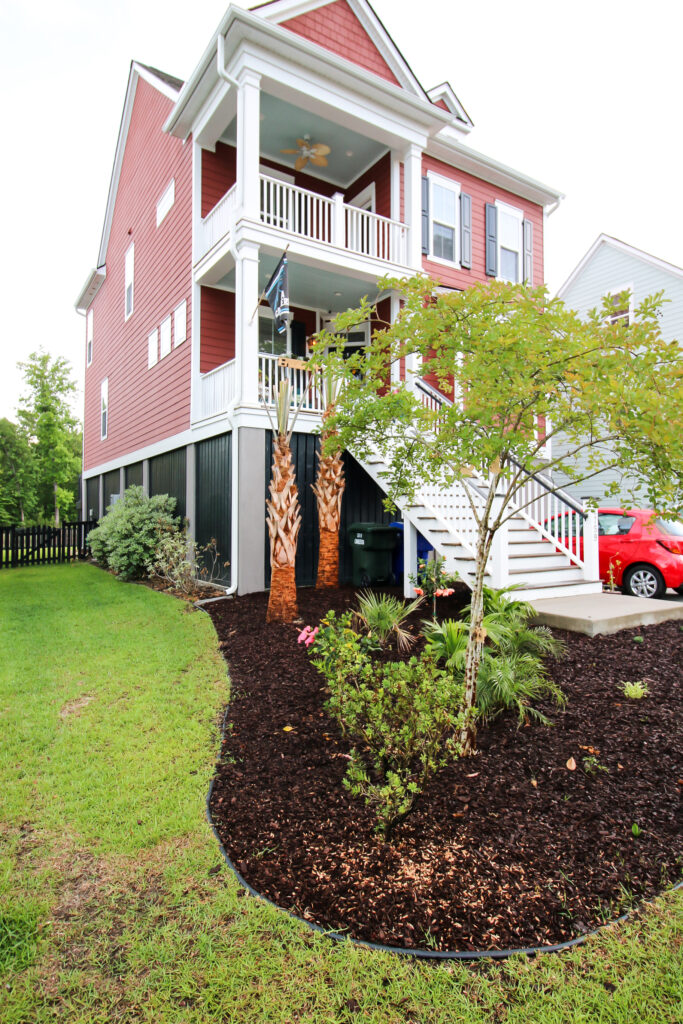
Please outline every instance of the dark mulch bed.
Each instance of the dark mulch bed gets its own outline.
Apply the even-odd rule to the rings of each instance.
[[[566,709],[544,708],[556,724],[551,728],[533,724],[518,729],[516,716],[504,715],[480,733],[480,753],[443,771],[419,799],[413,812],[386,843],[374,835],[372,814],[342,787],[347,749],[323,708],[322,681],[296,637],[301,625],[265,627],[266,594],[259,594],[207,606],[229,665],[233,691],[229,724],[213,790],[212,813],[224,846],[244,877],[267,898],[307,919],[358,938],[401,946],[458,950],[519,947],[565,941],[614,917],[632,900],[650,896],[681,876],[681,846],[683,630],[677,621],[597,638],[561,632],[568,645],[568,657],[552,666],[552,674],[568,696]],[[304,623],[315,624],[329,607],[340,609],[354,602],[354,590],[345,588],[322,597],[313,590],[300,590],[300,612]],[[638,702],[624,698],[617,684],[644,679],[652,695]],[[457,614],[458,597],[440,603],[439,616]],[[583,757],[593,757],[608,770],[584,771]],[[643,832],[637,839],[631,831],[635,822]],[[565,766],[572,757],[578,766],[573,772]]]

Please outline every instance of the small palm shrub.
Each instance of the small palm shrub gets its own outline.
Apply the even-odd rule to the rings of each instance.
[[[415,637],[402,625],[421,604],[423,598],[418,598],[407,605],[394,595],[378,595],[370,591],[364,591],[358,597],[358,608],[354,615],[354,626],[359,627],[371,637],[375,637],[381,647],[386,647],[393,638],[399,651],[406,651],[415,641]]]
[[[343,784],[353,796],[362,797],[375,812],[378,831],[386,838],[394,826],[407,815],[430,777],[459,756],[460,746],[458,738],[464,719],[459,710],[464,690],[462,681],[439,667],[429,654],[411,658],[406,662],[381,663],[373,659],[372,638],[359,635],[352,627],[353,613],[347,612],[339,616],[331,611],[322,621],[312,642],[310,631],[303,631],[300,638],[312,651],[314,664],[326,679],[329,696],[325,707],[353,747]]]
[[[174,516],[175,500],[167,495],[145,496],[142,487],[132,485],[107,512],[96,528],[89,533],[87,542],[96,561],[124,579],[136,579],[146,575],[148,564],[163,537],[178,530],[179,520]]]
[[[549,678],[543,662],[544,657],[561,657],[565,646],[545,627],[531,627],[528,620],[536,613],[530,604],[508,598],[511,588],[501,592],[485,588],[483,626],[486,636],[477,682],[477,706],[481,720],[490,720],[505,710],[516,710],[521,724],[528,716],[549,725],[549,719],[533,705],[535,701],[552,698],[559,707],[565,700],[562,690]],[[427,648],[438,661],[443,661],[449,670],[458,673],[464,672],[467,642],[470,625],[468,619],[470,611],[468,606],[463,620],[446,620],[439,625],[424,623]]]

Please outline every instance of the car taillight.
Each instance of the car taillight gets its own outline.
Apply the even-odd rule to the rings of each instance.
[[[658,539],[657,543],[671,553],[679,555],[683,555],[683,542],[677,542],[673,540],[664,540]]]

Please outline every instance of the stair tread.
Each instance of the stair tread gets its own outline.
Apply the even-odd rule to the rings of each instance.
[[[509,574],[510,576],[514,575],[519,576],[519,575],[538,574],[549,573],[561,571],[566,572],[581,572],[580,567],[574,566],[548,566],[544,567],[523,569],[511,570]]]
[[[543,585],[543,589],[559,588],[572,586],[573,587],[584,584],[589,585],[595,584],[601,582],[600,580],[582,580],[578,582],[574,581],[551,581]],[[517,588],[518,591],[533,590],[538,589],[535,585],[531,584],[522,585]]]

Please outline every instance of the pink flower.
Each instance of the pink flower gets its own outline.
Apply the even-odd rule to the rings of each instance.
[[[452,588],[448,588],[443,591],[443,596],[450,596],[454,594],[454,589]]]
[[[419,596],[424,596],[424,591],[423,589],[419,587],[415,587],[414,590],[415,594]]]
[[[308,648],[315,640],[315,638],[320,628],[315,627],[309,634],[304,641],[305,644]]]
[[[297,641],[299,644],[303,643],[307,643],[307,639],[311,633],[311,627],[306,625],[299,635]],[[317,633],[317,626],[316,631]]]

